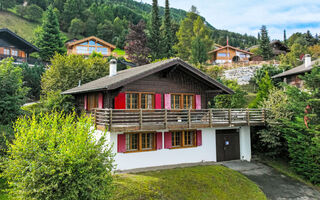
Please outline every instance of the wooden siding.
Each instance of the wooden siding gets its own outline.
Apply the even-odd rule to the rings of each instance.
[[[224,60],[228,61],[226,60],[232,61],[233,57],[236,56],[236,52],[238,52],[234,49],[230,48],[224,48],[226,49],[222,49],[215,52],[210,55],[209,54],[210,62],[211,63],[217,60]],[[240,61],[249,61],[249,58],[248,57],[242,58],[239,56],[240,57]],[[222,57],[217,55],[220,53],[225,53],[226,55],[226,57]],[[229,59],[228,58],[227,52],[228,53],[230,54]],[[241,52],[241,54],[246,54],[242,52]]]
[[[0,54],[4,54],[4,48],[9,49],[10,49],[10,54],[11,52],[11,50],[15,50],[18,51],[18,56],[15,57],[27,58],[26,57],[26,55],[24,51],[14,48],[8,47],[0,47]]]

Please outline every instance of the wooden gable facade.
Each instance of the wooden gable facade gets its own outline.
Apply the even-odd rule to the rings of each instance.
[[[66,43],[67,50],[67,54],[74,54],[78,55],[89,56],[93,52],[97,52],[101,53],[104,57],[107,57],[112,55],[112,51],[117,47],[105,41],[94,36],[92,36],[80,40],[76,40],[74,39]]]
[[[253,55],[252,53],[227,45],[228,46],[223,46],[219,48],[213,50],[208,53],[209,57],[209,62],[211,63],[220,64],[224,63],[241,62],[248,62],[251,55]]]
[[[88,111],[94,108],[130,109],[205,109],[208,107],[208,103],[216,94],[227,93],[217,86],[210,85],[193,74],[189,72],[180,66],[175,66],[142,78],[113,90],[107,90],[85,93],[76,95],[77,104],[80,109],[85,109]]]

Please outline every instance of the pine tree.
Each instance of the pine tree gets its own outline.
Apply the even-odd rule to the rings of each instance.
[[[261,38],[260,33],[261,32],[258,32],[258,40],[259,42]]]
[[[271,59],[272,55],[272,50],[270,44],[270,38],[269,38],[267,29],[265,25],[264,24],[261,28],[261,34],[260,45],[259,47],[262,55],[265,60],[267,60]]]
[[[207,49],[204,43],[198,35],[192,42],[191,47],[191,60],[193,64],[202,64],[207,61]]]
[[[152,15],[151,28],[150,35],[151,37],[149,41],[151,52],[153,60],[162,58],[162,51],[161,46],[162,48],[161,41],[160,27],[161,25],[159,13],[158,2],[157,0],[153,0],[152,7]]]
[[[286,30],[284,28],[284,44],[288,44],[287,43]]]
[[[149,58],[148,58],[150,51],[150,50],[147,46],[147,37],[145,33],[145,25],[144,21],[140,21],[137,25],[130,24],[129,27],[129,34],[127,35],[126,42],[127,43],[125,47],[126,54],[128,54],[129,59],[133,62],[137,64],[138,66],[141,65],[149,63]]]
[[[171,22],[170,10],[169,5],[169,0],[166,0],[165,3],[165,10],[164,27],[164,48],[165,46],[164,53],[164,57],[166,57],[168,58],[173,56],[174,55],[172,47],[173,47],[173,34],[171,30],[172,27]]]
[[[46,11],[45,15],[38,38],[36,38],[36,44],[38,47],[40,51],[39,52],[40,57],[45,61],[50,61],[50,58],[56,53],[54,52],[60,53],[64,53],[65,49],[61,33],[60,32],[58,19],[54,11],[52,6],[49,6],[47,11]]]

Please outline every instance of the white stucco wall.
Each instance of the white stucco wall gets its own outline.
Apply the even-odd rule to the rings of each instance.
[[[216,133],[215,128],[206,128],[202,130],[202,146],[195,147],[191,148],[171,149],[166,149],[162,148],[161,150],[141,152],[125,153],[117,153],[117,135],[123,133],[110,133],[110,141],[113,145],[113,152],[116,153],[115,159],[116,169],[119,170],[126,170],[138,168],[151,167],[157,166],[178,164],[187,163],[193,163],[205,161],[216,161]],[[250,127],[241,127],[239,132],[240,142],[240,158],[246,160],[250,161],[251,157],[250,140]],[[165,132],[165,130],[160,130],[156,132]],[[163,140],[164,141],[164,134],[162,134]],[[235,127],[231,128],[235,130]],[[163,143],[162,143],[164,148],[164,142]]]

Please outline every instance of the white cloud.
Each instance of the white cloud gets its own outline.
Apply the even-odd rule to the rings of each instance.
[[[283,30],[286,29],[288,38],[293,33],[298,31],[303,32],[310,30],[313,34],[320,33],[320,1],[310,0],[254,0],[197,0],[170,0],[171,7],[180,8],[188,11],[192,5],[195,5],[198,9],[201,15],[205,17],[208,22],[218,29],[225,29],[231,31],[242,33],[247,33],[256,36],[262,24],[268,26],[269,34],[272,39],[282,39],[283,35]],[[160,5],[164,6],[164,0],[158,0]],[[153,0],[143,0],[143,2],[151,3]]]

